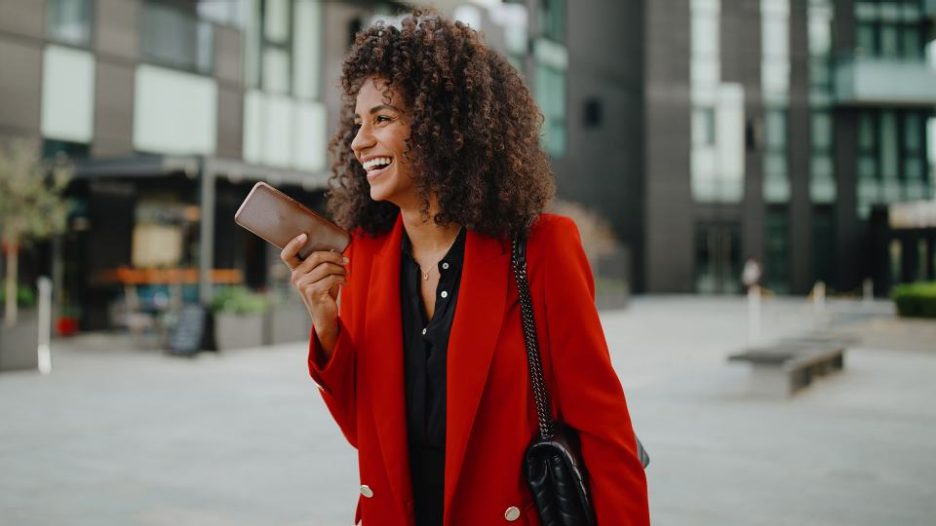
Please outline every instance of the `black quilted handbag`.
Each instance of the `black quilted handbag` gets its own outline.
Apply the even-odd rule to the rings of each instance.
[[[545,382],[537,342],[535,321],[527,276],[525,248],[525,240],[515,237],[512,248],[512,264],[518,289],[529,373],[537,410],[539,433],[531,442],[526,451],[524,462],[525,473],[542,526],[595,526],[594,510],[591,502],[587,472],[580,453],[578,435],[572,428],[552,420],[550,398]],[[638,439],[638,454],[645,468],[650,460]]]

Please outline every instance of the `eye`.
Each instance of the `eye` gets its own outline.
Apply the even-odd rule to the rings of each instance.
[[[392,120],[390,116],[384,115],[378,115],[374,120],[378,123],[386,122],[390,122]]]

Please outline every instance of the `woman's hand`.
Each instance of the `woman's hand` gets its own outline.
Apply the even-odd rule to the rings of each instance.
[[[310,254],[302,261],[298,256],[298,252],[307,240],[307,235],[303,233],[292,240],[281,250],[281,259],[291,270],[291,283],[297,289],[310,315],[326,359],[331,356],[338,333],[338,309],[337,300],[340,287],[347,280],[347,270],[345,266],[349,261],[339,253],[328,251],[317,251]]]

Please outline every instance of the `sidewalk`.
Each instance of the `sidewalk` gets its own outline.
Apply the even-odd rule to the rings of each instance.
[[[637,297],[628,310],[602,313],[614,361],[627,393],[635,425],[653,460],[648,472],[654,525],[931,525],[936,514],[936,358],[936,342],[928,333],[936,324],[908,325],[894,319],[886,302],[867,308],[853,302],[829,302],[827,316],[819,316],[801,299],[777,299],[764,303],[764,337],[790,336],[824,326],[827,317],[838,331],[862,332],[870,343],[849,350],[844,374],[823,379],[789,401],[759,400],[745,395],[747,368],[725,362],[725,355],[747,344],[747,328],[743,298]],[[358,490],[355,453],[339,434],[307,376],[303,343],[184,358],[137,350],[126,339],[93,335],[54,343],[54,374],[3,373],[0,381],[0,523],[23,525],[350,525]],[[895,333],[904,334],[890,346],[882,345]]]

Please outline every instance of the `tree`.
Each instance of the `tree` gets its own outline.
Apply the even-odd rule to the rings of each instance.
[[[23,140],[15,140],[0,146],[0,235],[6,259],[5,288],[5,326],[12,326],[17,320],[18,255],[23,244],[59,233],[65,229],[67,211],[62,195],[72,175],[72,167],[63,156],[51,162],[42,159],[33,143]]]

